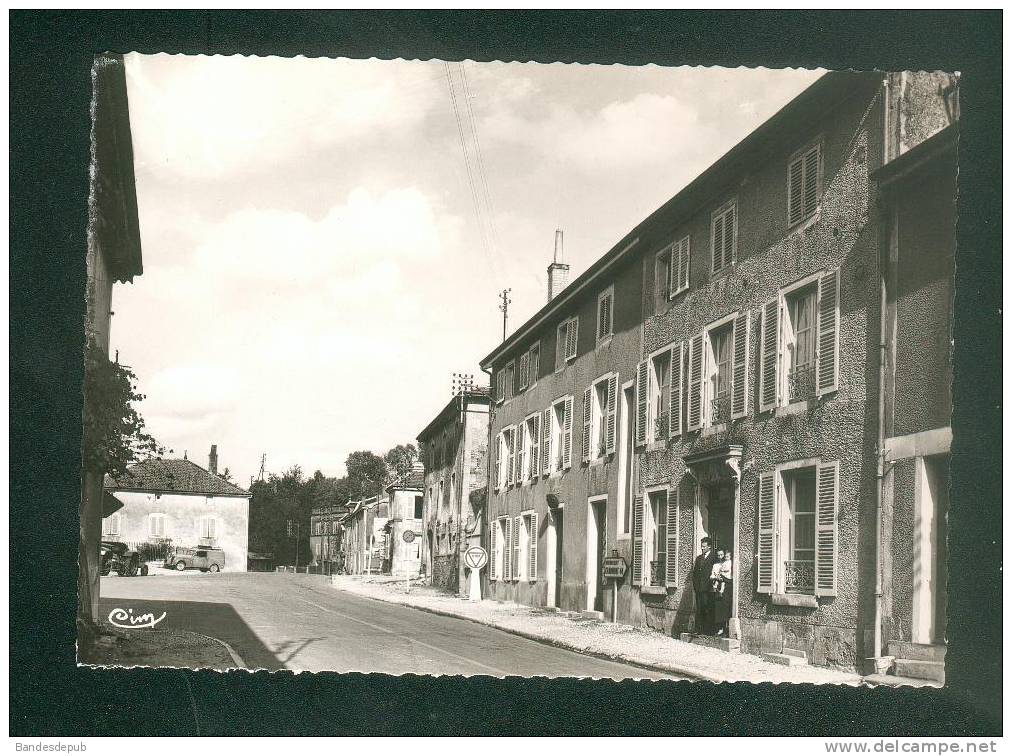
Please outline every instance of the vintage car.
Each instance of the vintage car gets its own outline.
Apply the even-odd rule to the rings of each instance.
[[[164,568],[182,571],[189,569],[198,569],[202,571],[219,572],[225,566],[225,557],[223,549],[202,546],[194,548],[178,548],[164,560]]]
[[[101,541],[100,548],[101,557],[100,570],[102,576],[108,576],[114,569],[120,576],[131,577],[139,574],[147,575],[148,571],[147,565],[141,563],[138,553],[129,549],[126,543],[111,541]]]

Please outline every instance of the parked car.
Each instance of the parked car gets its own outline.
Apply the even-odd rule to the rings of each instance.
[[[167,568],[182,571],[189,569],[199,569],[203,571],[218,572],[225,567],[225,558],[224,551],[218,548],[201,547],[197,548],[177,548],[165,561],[163,566]]]
[[[131,577],[139,574],[147,575],[148,569],[146,564],[141,564],[138,553],[130,549],[127,544],[121,542],[107,541],[100,541],[100,571],[102,576],[108,576],[114,569],[120,576]]]

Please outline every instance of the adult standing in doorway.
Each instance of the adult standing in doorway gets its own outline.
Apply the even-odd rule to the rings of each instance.
[[[695,602],[695,632],[703,634],[713,634],[713,624],[714,596],[711,575],[716,558],[710,537],[705,537],[701,539],[701,553],[695,558],[692,571],[692,579]]]

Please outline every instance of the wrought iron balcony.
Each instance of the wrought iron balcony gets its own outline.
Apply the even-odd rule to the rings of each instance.
[[[729,394],[725,394],[713,398],[711,402],[711,412],[710,417],[711,421],[711,425],[715,425],[725,423],[730,420],[731,410],[731,398]]]
[[[669,420],[669,412],[660,412],[655,419],[654,438],[655,439],[659,440],[668,438]]]
[[[786,560],[785,565],[785,593],[797,593],[810,594],[814,592],[815,564],[810,560]]]
[[[790,397],[791,402],[805,401],[815,396],[816,392],[816,375],[814,363],[803,367],[796,368],[789,373],[788,378]]]
[[[665,570],[666,554],[660,552],[657,559],[649,563],[650,571],[650,586],[662,586],[665,581]]]

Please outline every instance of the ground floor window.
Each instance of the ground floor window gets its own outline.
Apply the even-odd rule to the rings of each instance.
[[[647,493],[649,505],[647,509],[645,540],[644,544],[647,552],[645,561],[649,568],[648,584],[654,586],[665,586],[667,507],[667,489]]]
[[[102,535],[104,536],[119,535],[121,531],[121,514],[115,513],[103,519]]]
[[[165,523],[165,515],[158,513],[149,514],[149,529],[148,527],[149,536],[159,538],[165,537],[166,532]]]

